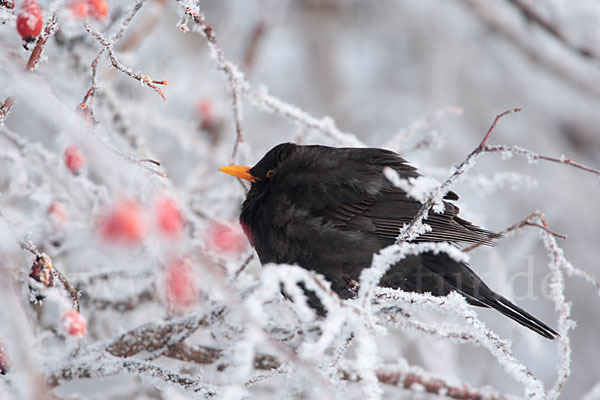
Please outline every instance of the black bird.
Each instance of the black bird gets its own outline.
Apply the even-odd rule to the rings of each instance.
[[[220,171],[253,182],[241,210],[240,221],[261,262],[295,264],[323,275],[331,284],[332,289],[343,299],[356,296],[356,287],[361,271],[371,265],[373,254],[394,242],[404,224],[410,222],[422,205],[386,179],[383,172],[385,167],[393,168],[403,179],[420,177],[418,171],[393,151],[374,148],[336,148],[323,146],[283,143],[270,150],[254,167],[236,166],[222,167]],[[557,337],[557,332],[488,287],[465,263],[457,262],[445,254],[424,253],[405,258],[390,268],[380,281],[381,286],[422,293],[429,292],[436,296],[445,296],[454,290],[464,296],[469,303],[476,306],[493,308],[522,325],[549,339]],[[474,225],[458,216],[459,208],[448,201],[458,200],[458,196],[452,191],[445,196],[445,211],[440,214],[431,212],[426,222],[433,230],[417,238],[416,242],[482,243],[491,244],[498,235]],[[310,305],[322,315],[326,312],[315,294],[303,288]]]

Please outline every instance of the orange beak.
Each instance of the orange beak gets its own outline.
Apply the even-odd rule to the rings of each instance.
[[[249,171],[252,167],[245,166],[229,165],[231,166],[226,166],[219,169],[218,171],[226,173],[235,177],[247,180],[251,182],[256,182],[257,178],[250,174]]]

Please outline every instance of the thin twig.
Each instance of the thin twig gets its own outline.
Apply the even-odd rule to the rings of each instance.
[[[53,12],[49,20],[46,24],[41,35],[37,40],[36,45],[29,58],[26,64],[25,70],[30,71],[36,67],[41,56],[44,47],[47,41],[58,29],[56,12]]]
[[[11,229],[14,236],[21,249],[29,252],[38,258],[46,260],[50,265],[52,269],[72,299],[73,305],[78,312],[80,310],[79,293],[73,286],[66,277],[53,263],[50,257],[44,253],[39,251],[33,243],[28,235],[15,228],[16,225],[0,210],[0,218],[4,220]]]
[[[112,49],[111,43],[106,40],[99,32],[93,31],[89,23],[85,24],[86,31],[96,38],[101,45],[106,49],[109,58],[113,67],[119,71],[132,78],[151,88],[158,93],[165,102],[167,101],[166,94],[153,82],[159,82],[154,80],[149,76],[139,72],[137,73],[132,72],[130,68],[125,67],[116,57]],[[166,86],[167,81],[159,81]]]
[[[7,115],[15,101],[15,97],[9,96],[1,103],[0,104],[0,124],[5,121]]]
[[[517,154],[528,158],[531,163],[538,160],[543,160],[562,164],[571,166],[594,174],[600,176],[600,169],[593,168],[574,161],[569,157],[560,156],[559,158],[542,155],[536,153],[518,146],[508,145],[502,145],[488,146],[486,145],[482,151],[491,153],[496,152],[500,152],[504,153]]]
[[[79,107],[82,108],[89,109],[92,120],[95,120],[94,115],[94,109],[93,104],[95,91],[98,89],[97,78],[97,67],[101,56],[107,48],[103,47],[92,62],[91,64],[92,74],[92,84]],[[118,31],[107,43],[111,46],[118,42],[122,37],[126,29],[143,5],[148,0],[138,0],[134,5],[130,13],[122,22]],[[87,104],[88,98],[90,102],[89,107]],[[163,92],[160,90],[159,94]]]
[[[255,255],[254,251],[251,252],[251,253],[244,261],[236,271],[234,275],[234,279],[237,279],[241,273],[242,273],[251,262],[253,259]]]
[[[458,384],[449,382],[443,379],[416,373],[417,372],[408,372],[400,370],[381,368],[377,370],[377,377],[380,382],[389,385],[401,387],[406,389],[423,390],[427,393],[439,395],[453,399],[464,400],[505,400],[506,396],[489,388],[479,388],[471,386],[465,383]]]
[[[59,269],[54,266],[53,270],[57,275],[58,278],[61,282],[71,297],[73,304],[75,308],[79,313],[80,310],[80,305],[79,298],[80,294],[71,284],[67,278]]]
[[[236,66],[226,58],[216,39],[213,29],[207,23],[198,5],[191,7],[181,0],[177,0],[185,12],[185,16],[180,23],[181,28],[185,28],[185,23],[190,19],[199,25],[200,30],[206,38],[218,62],[218,68],[225,73],[233,89],[235,85],[244,96],[256,105],[287,118],[294,122],[318,131],[344,145],[361,147],[365,144],[354,135],[339,130],[332,119],[328,117],[318,119],[305,112],[294,105],[285,102],[267,93],[266,88],[262,87],[255,89],[245,78]],[[242,122],[236,119],[236,134],[241,131],[237,125]],[[234,106],[234,117],[239,114]]]
[[[484,151],[485,147],[499,120],[509,114],[521,111],[520,107],[506,111],[496,116],[492,124],[484,137],[480,143],[455,169],[454,173],[429,195],[427,199],[408,225],[402,228],[396,242],[411,240],[415,239],[419,234],[420,228],[424,219],[426,219],[431,208],[435,205],[441,203],[443,198],[450,190],[459,177],[471,169],[474,164],[474,160]]]
[[[535,219],[543,218],[543,214],[539,211],[535,211],[524,218],[520,221],[510,226],[497,234],[501,237],[518,229],[522,228],[526,226],[531,226],[539,228],[556,237],[563,239],[567,239],[567,236],[553,231],[548,228],[547,224],[544,223],[542,224],[534,222]],[[463,248],[463,252],[469,252],[483,245],[483,243],[476,243],[464,249]]]
[[[243,136],[242,121],[242,112],[240,100],[240,96],[242,91],[241,87],[243,82],[245,82],[243,73],[238,69],[236,65],[227,60],[223,51],[218,43],[211,26],[207,24],[204,14],[200,9],[194,10],[186,6],[186,17],[190,18],[199,25],[210,46],[215,53],[219,64],[219,67],[226,75],[232,91],[232,104],[235,128],[236,134],[236,138],[231,157],[231,164],[235,162],[240,144],[244,141]]]

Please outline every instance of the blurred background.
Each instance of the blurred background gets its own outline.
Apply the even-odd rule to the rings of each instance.
[[[319,118],[330,116],[341,131],[354,133],[366,146],[387,147],[399,152],[425,174],[443,181],[479,143],[497,114],[519,106],[523,111],[501,119],[489,144],[517,145],[550,157],[569,157],[593,168],[600,168],[600,2],[589,0],[380,0],[221,0],[199,2],[225,56],[238,66],[255,89],[263,85],[270,94]],[[148,0],[114,49],[121,63],[156,80],[167,80],[166,103],[151,89],[110,67],[106,57],[101,58],[94,104],[95,135],[74,112],[91,86],[91,64],[101,47],[65,9],[59,12],[60,30],[49,41],[34,75],[21,70],[28,58],[9,11],[0,12],[0,97],[14,96],[16,100],[6,120],[6,127],[29,141],[40,143],[51,158],[60,159],[65,148],[76,143],[88,157],[84,175],[112,196],[127,192],[146,199],[165,183],[118,155],[158,160],[169,181],[167,186],[190,214],[235,221],[245,194],[239,183],[215,169],[229,163],[236,138],[229,83],[209,51],[205,37],[178,28],[183,10],[173,2]],[[597,209],[600,198],[599,176],[565,165],[486,153],[456,188],[463,217],[489,229],[501,231],[536,210],[544,212],[551,229],[569,236],[558,243],[573,266],[600,277],[600,220]],[[20,158],[5,148],[0,155],[0,204],[5,213],[47,249],[49,227],[43,223],[48,205],[59,198],[67,204],[75,220],[62,245],[73,250],[62,260],[67,272],[83,272],[103,267],[88,258],[95,239],[88,218],[103,208],[93,187],[72,181],[64,167],[49,171],[34,152]],[[497,248],[480,248],[471,253],[473,269],[492,287],[555,328],[557,315],[547,292],[549,260],[537,231],[532,227],[500,240]],[[520,384],[510,378],[485,350],[394,330],[380,342],[380,355],[388,362],[401,355],[426,370],[480,385],[490,385],[507,393],[521,394]],[[572,333],[572,373],[562,392],[563,399],[580,399],[598,383],[600,313],[598,288],[574,276],[566,279],[566,293],[577,326]],[[334,139],[243,98],[243,139],[234,162],[253,166],[272,146],[285,141],[339,145]],[[485,322],[504,337],[512,338],[514,354],[550,387],[555,380],[558,355],[555,345],[539,339],[496,313],[477,310]],[[130,4],[111,0],[108,19],[92,22],[92,28],[111,36]],[[19,252],[4,229],[2,251],[19,261]],[[251,279],[261,271],[255,261],[245,273]],[[45,13],[50,2],[39,1]],[[130,265],[143,264],[134,258]]]

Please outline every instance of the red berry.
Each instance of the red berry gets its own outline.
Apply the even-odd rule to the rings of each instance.
[[[88,5],[89,15],[93,18],[100,20],[105,18],[108,14],[108,8],[109,10],[108,4],[106,0],[89,0]]]
[[[158,225],[160,232],[169,237],[179,237],[184,227],[184,221],[179,208],[175,201],[169,197],[165,196],[158,199],[156,203],[156,213],[158,221]]]
[[[85,158],[77,146],[69,146],[65,151],[64,156],[66,165],[68,169],[75,173],[79,171],[83,166],[85,162]]]
[[[192,268],[181,259],[177,259],[167,266],[165,279],[167,299],[170,305],[178,309],[182,309],[187,308],[196,303],[198,296],[198,291],[194,274]]]
[[[199,102],[197,106],[197,110],[201,117],[206,118],[212,118],[214,114],[214,107],[212,101],[207,99],[204,99]]]
[[[62,202],[55,201],[50,204],[47,211],[52,223],[56,226],[63,225],[67,219],[67,215],[65,206]]]
[[[214,123],[215,119],[214,110],[214,106],[212,100],[204,99],[199,102],[196,107],[196,110],[200,118],[200,129],[209,129],[212,124]]]
[[[135,200],[121,200],[105,215],[99,219],[99,231],[103,239],[112,242],[122,242],[128,244],[134,244],[138,242],[143,238],[144,228],[144,223],[142,210],[140,205]]]
[[[17,17],[17,30],[21,36],[26,41],[33,41],[41,32],[43,24],[43,18],[41,8],[36,0],[24,0],[22,4],[21,8]]]
[[[74,0],[69,3],[67,7],[69,8],[74,17],[79,18],[87,18],[88,14],[88,0]]]
[[[83,337],[86,332],[87,324],[85,319],[80,313],[75,310],[71,309],[64,314],[62,318],[62,325],[65,330],[69,335],[77,337]]]
[[[209,247],[214,251],[229,254],[240,254],[246,247],[247,242],[243,232],[238,224],[229,224],[215,223],[209,228],[207,240]]]

